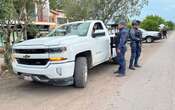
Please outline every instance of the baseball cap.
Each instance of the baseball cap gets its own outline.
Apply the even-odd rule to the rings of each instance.
[[[138,20],[133,20],[132,23],[132,25],[140,25],[141,22]]]
[[[122,25],[126,25],[127,24],[125,20],[120,20],[118,24]]]

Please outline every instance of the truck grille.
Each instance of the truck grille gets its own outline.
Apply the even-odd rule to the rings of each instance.
[[[24,59],[18,58],[16,59],[18,63],[18,64],[31,65],[46,65],[47,64],[49,60],[47,59]]]
[[[14,49],[15,54],[16,53],[25,54],[41,54],[49,52],[48,51],[48,49]]]

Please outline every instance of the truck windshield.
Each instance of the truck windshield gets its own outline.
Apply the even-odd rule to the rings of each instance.
[[[60,37],[58,36],[66,36],[75,35],[82,36],[86,36],[88,32],[90,24],[89,22],[83,22],[85,23],[80,23],[66,24],[58,27],[47,35],[49,37],[56,36]]]

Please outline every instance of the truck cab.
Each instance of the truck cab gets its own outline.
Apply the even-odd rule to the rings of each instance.
[[[88,70],[98,65],[107,61],[111,58],[111,44],[110,37],[106,28],[103,22],[98,20],[92,20],[88,21],[81,21],[64,24],[59,26],[47,35],[46,37],[29,40],[13,45],[13,62],[12,64],[14,72],[21,78],[25,80],[41,82],[54,84],[61,85],[70,85],[74,84],[76,88],[77,87],[83,88],[86,87],[88,75]]]

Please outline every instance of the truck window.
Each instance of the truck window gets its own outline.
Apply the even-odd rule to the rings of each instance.
[[[89,22],[83,22],[85,23],[80,23],[66,24],[58,27],[50,33],[49,32],[48,37],[57,36],[69,36],[73,35],[82,36],[86,36],[88,32],[90,24]]]
[[[92,34],[98,31],[99,32],[101,32],[99,34],[101,35],[98,35],[98,37],[102,37],[105,36],[105,33],[103,25],[99,22],[97,23],[95,23],[92,30]]]
[[[103,30],[104,29],[101,23],[96,23],[95,22],[94,27],[93,29],[98,30]]]
[[[104,30],[103,25],[99,22],[100,23],[95,23],[93,27],[92,33],[93,33],[97,30]]]

